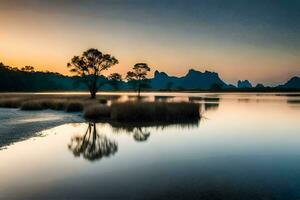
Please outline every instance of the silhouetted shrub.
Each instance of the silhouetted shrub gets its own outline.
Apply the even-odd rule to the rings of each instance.
[[[66,106],[66,109],[64,109],[68,112],[78,112],[82,111],[84,107],[82,102],[78,101],[73,101],[75,102],[68,102]]]
[[[101,104],[93,104],[85,107],[84,112],[84,117],[88,119],[97,119],[110,118],[111,112],[111,108],[109,106]]]
[[[46,109],[43,106],[41,101],[27,101],[23,103],[22,104],[20,108],[22,110],[41,110]]]
[[[42,101],[42,104],[45,109],[59,110],[63,110],[66,109],[67,103],[67,101],[66,100],[56,99],[52,99],[50,100]]]
[[[107,99],[99,99],[99,103],[102,104],[107,104],[108,100],[107,102]]]
[[[155,102],[126,102],[124,103],[115,103],[111,105],[111,118],[112,120],[132,122],[139,122],[146,121],[150,122],[161,121],[185,121],[195,119],[199,119],[200,115],[199,110],[199,104],[182,102],[182,103]]]
[[[11,98],[7,99],[0,99],[0,107],[7,108],[19,108],[24,100],[25,99],[19,98]]]

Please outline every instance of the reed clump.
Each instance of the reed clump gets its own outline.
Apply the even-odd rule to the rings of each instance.
[[[33,110],[41,110],[46,109],[43,106],[42,101],[27,101],[23,103],[22,104],[20,108],[22,110],[28,110],[26,111]]]
[[[1,99],[0,100],[0,107],[3,108],[19,108],[24,100],[23,98],[3,98]]]
[[[22,103],[20,107],[21,110],[28,110],[26,111],[35,110],[42,110],[46,109],[59,110],[64,110],[68,112],[78,112],[82,111],[84,106],[82,101],[72,101],[65,99],[48,99],[50,100],[44,99],[39,99],[35,100],[29,100]]]
[[[43,104],[44,109],[61,110],[65,110],[66,108],[67,102],[69,101],[62,99],[52,99],[50,100],[42,101],[42,106]]]
[[[199,104],[194,103],[182,102],[175,103],[175,102],[169,103],[171,102],[127,102],[123,103],[115,103],[111,105],[111,119],[114,120],[124,122],[151,122],[160,121],[162,122],[183,121],[195,119],[199,119],[200,117]]]
[[[111,121],[126,122],[172,122],[198,120],[200,117],[199,104],[182,102],[178,103],[160,102],[135,102],[124,102],[114,103],[110,106],[99,104],[93,104],[85,107],[84,112],[84,117],[87,119],[110,119]]]
[[[26,111],[35,110],[42,110],[46,109],[59,110],[65,110],[67,103],[67,101],[66,100],[58,99],[49,99],[51,100],[43,99],[32,99],[34,100],[29,100],[22,102],[21,106],[20,107],[21,110],[28,110]]]
[[[106,99],[101,98],[100,100],[99,98],[99,103],[102,104],[107,104],[108,102],[108,100]]]
[[[98,119],[109,119],[111,115],[111,107],[103,104],[91,104],[86,106],[85,105],[84,111],[84,115],[83,113],[84,118],[89,119],[95,120]]]
[[[68,112],[81,112],[83,110],[84,106],[83,102],[79,101],[71,101],[67,103],[66,106],[65,110]]]

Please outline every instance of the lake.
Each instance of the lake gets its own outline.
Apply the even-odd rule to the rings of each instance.
[[[37,132],[36,136],[10,145],[0,151],[0,199],[227,199],[300,199],[300,93],[272,93],[268,94],[242,93],[215,94],[211,93],[145,93],[146,99],[153,101],[192,101],[200,104],[202,117],[199,121],[181,124],[154,124],[146,126],[102,123],[91,123],[80,121],[64,124]],[[122,93],[122,100],[130,100],[130,95]]]

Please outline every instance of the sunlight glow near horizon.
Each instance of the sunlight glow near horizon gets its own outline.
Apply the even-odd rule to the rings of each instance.
[[[0,2],[0,23],[4,28],[0,33],[0,61],[7,65],[19,67],[30,65],[39,70],[46,70],[69,74],[66,64],[75,55],[79,55],[87,49],[92,47],[116,57],[120,63],[108,72],[118,71],[124,75],[136,62],[146,62],[155,70],[164,71],[170,75],[183,76],[191,68],[201,71],[208,70],[218,72],[221,78],[229,83],[233,83],[240,79],[248,79],[255,83],[260,82],[271,84],[283,82],[292,76],[300,75],[300,24],[299,18],[290,18],[299,16],[295,10],[299,4],[295,1],[290,1],[290,7],[283,1],[265,1],[253,3],[253,13],[248,11],[242,12],[248,5],[240,5],[234,0],[225,5],[222,1],[216,1],[212,4],[207,1],[194,1],[190,0],[185,4],[177,0],[172,4],[168,0],[157,2],[129,0],[125,1],[114,0],[112,4],[108,0],[96,1],[90,0],[86,2],[80,1],[74,3],[70,1],[58,2],[38,1],[30,0],[25,4],[17,0],[16,3]],[[274,7],[264,14],[262,10],[270,4]],[[257,16],[256,21],[252,16]]]

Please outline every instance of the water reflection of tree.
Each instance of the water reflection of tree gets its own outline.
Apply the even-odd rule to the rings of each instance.
[[[154,101],[163,102],[168,102],[174,98],[174,96],[154,96]]]
[[[82,156],[86,159],[92,161],[100,159],[104,157],[107,157],[116,153],[118,149],[117,143],[109,139],[104,135],[100,134],[97,133],[96,124],[97,123],[89,123],[88,127],[84,135],[82,136],[75,136],[71,138],[71,141],[68,147],[73,153],[76,157]]]
[[[133,132],[133,138],[137,141],[142,142],[140,141],[145,141],[149,138],[150,134],[150,132],[146,130],[144,130],[140,127],[136,128],[135,128]]]
[[[205,111],[212,110],[217,110],[219,106],[219,104],[217,103],[204,103],[204,109]]]
[[[189,121],[178,123],[180,122],[166,123],[142,123],[138,124],[122,123],[111,123],[112,128],[113,126],[113,131],[115,134],[124,133],[124,132],[128,134],[132,135],[133,139],[138,142],[147,141],[152,133],[149,130],[149,128],[155,128],[158,130],[163,130],[167,127],[186,128],[191,128],[199,125],[199,121],[197,120],[192,120],[194,121]]]
[[[72,137],[70,142],[68,145],[69,150],[72,151],[75,157],[82,157],[90,161],[98,160],[104,157],[108,157],[114,154],[118,151],[118,147],[116,142],[111,140],[104,135],[97,132],[96,123],[89,123],[87,129],[83,135],[77,135]],[[199,120],[194,120],[194,121],[166,123],[141,123],[137,124],[121,123],[115,123],[111,122],[110,125],[112,126],[114,134],[122,134],[126,133],[131,135],[136,142],[140,142],[147,141],[151,135],[150,131],[154,128],[157,130],[163,130],[167,127],[180,128],[191,128],[199,125]]]

